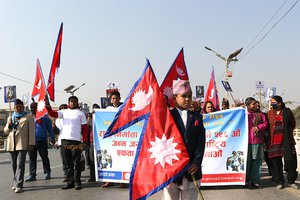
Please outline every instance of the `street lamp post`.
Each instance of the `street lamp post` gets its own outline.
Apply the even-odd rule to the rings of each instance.
[[[220,58],[225,61],[225,81],[228,81],[230,76],[229,75],[228,67],[231,62],[233,61],[237,61],[239,60],[235,57],[239,54],[240,54],[243,49],[244,48],[241,48],[237,50],[232,53],[226,58],[220,54],[208,47],[206,47],[204,48],[215,53],[215,55],[219,57]],[[225,98],[230,99],[228,98],[229,96],[228,91],[227,93],[227,97]]]
[[[83,84],[79,86],[78,86],[76,89],[74,85],[71,85],[64,89],[64,91],[67,91],[65,92],[72,94],[70,95],[74,96],[74,92],[76,91],[81,87],[85,85],[85,83],[83,83]]]

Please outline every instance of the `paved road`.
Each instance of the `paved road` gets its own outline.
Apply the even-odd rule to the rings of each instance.
[[[62,171],[59,151],[50,148],[49,155],[52,168],[52,179],[48,180],[44,180],[43,177],[42,164],[40,159],[38,159],[38,164],[37,181],[28,183],[24,183],[24,192],[19,194],[14,193],[11,189],[12,183],[11,179],[12,175],[9,157],[8,153],[0,153],[0,200],[30,200],[34,199],[45,200],[74,200],[78,199],[91,200],[97,199],[114,200],[124,200],[128,199],[128,188],[120,188],[117,186],[107,189],[101,188],[101,183],[87,183],[83,182],[88,178],[88,170],[85,170],[82,175],[83,185],[83,189],[79,191],[76,191],[72,189],[68,190],[61,190]],[[271,182],[269,176],[263,175],[262,182],[263,189],[253,190],[246,189],[240,186],[208,187],[201,188],[206,200],[237,200],[246,199],[255,200],[259,199],[268,200],[293,200],[300,199],[300,190],[297,191],[287,187],[279,191],[275,189],[275,185]],[[148,199],[155,200],[161,199],[161,192],[159,192]],[[28,171],[29,165],[27,160],[26,167],[26,175],[28,175]],[[298,179],[297,184],[300,185],[300,179]]]

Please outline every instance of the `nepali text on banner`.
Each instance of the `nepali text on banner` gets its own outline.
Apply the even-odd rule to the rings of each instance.
[[[203,177],[201,181],[201,185],[205,186],[228,185],[244,185],[246,176],[246,167],[248,144],[248,125],[246,112],[244,108],[238,107],[239,108],[229,109],[208,114],[204,114],[203,118],[204,126],[206,129],[206,145],[204,157],[202,164]]]
[[[103,139],[103,136],[114,118],[117,111],[115,110],[97,109],[94,114],[93,119],[93,130],[95,153],[95,165],[96,181],[108,182],[129,183],[131,169],[134,161],[136,150],[144,122],[140,121],[124,130],[110,137]]]
[[[232,185],[245,185],[248,138],[248,133],[247,118],[245,109],[241,108],[235,108],[203,115],[204,126],[206,129],[206,147],[204,157],[202,164],[203,177],[201,181],[201,186]],[[102,137],[114,118],[117,111],[99,109],[94,113],[93,130],[95,149],[95,168],[97,181],[112,182],[129,183],[131,168],[133,163],[138,142],[143,125],[143,121],[139,122],[132,126],[108,138],[104,139]]]

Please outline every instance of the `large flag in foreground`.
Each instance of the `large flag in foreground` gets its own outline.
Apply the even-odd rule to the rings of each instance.
[[[186,148],[179,131],[165,103],[163,94],[159,87],[152,68],[147,59],[147,64],[143,73],[139,80],[135,83],[131,91],[117,113],[112,123],[105,134],[104,138],[110,136],[123,130],[139,121],[144,120],[144,124],[139,141],[131,173],[130,182],[130,199],[145,199],[163,188],[185,172],[188,166],[189,158]]]
[[[45,105],[45,101],[44,101],[46,94],[46,90],[45,83],[42,71],[40,64],[39,59],[37,59],[36,76],[32,92],[32,97],[39,95],[37,108],[36,115],[36,120],[40,119],[42,117],[48,113],[46,108]]]
[[[216,110],[217,111],[221,110],[220,109],[220,106],[218,94],[218,91],[216,87],[215,77],[214,73],[214,69],[212,66],[212,71],[211,73],[209,85],[207,89],[204,101],[206,102],[207,101],[211,101],[213,103]]]
[[[182,80],[189,80],[188,74],[184,59],[183,48],[182,48],[178,55],[173,63],[160,87],[162,90],[164,95],[168,97],[168,105],[172,107],[174,107],[174,102],[172,96],[173,96],[172,89],[173,80],[181,79]]]
[[[63,23],[61,23],[61,24],[58,36],[57,42],[55,48],[52,62],[49,75],[47,88],[49,95],[50,100],[53,101],[54,101],[55,97],[54,96],[54,83],[56,72],[57,72],[60,65],[61,48],[63,31]]]

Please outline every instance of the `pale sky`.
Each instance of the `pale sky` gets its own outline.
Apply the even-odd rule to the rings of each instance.
[[[234,51],[242,47],[246,50],[239,55],[240,60],[230,66],[233,76],[230,80],[234,98],[246,98],[256,93],[256,81],[264,81],[265,87],[276,87],[278,94],[283,96],[284,101],[294,101],[296,106],[300,104],[300,96],[298,78],[300,74],[299,62],[300,52],[300,4],[296,5],[270,32],[261,42],[246,55],[245,54],[250,48],[245,49],[275,14],[274,18],[255,41],[260,40],[270,29],[291,7],[298,0],[259,0],[245,1],[235,0],[219,1],[215,0],[205,1],[154,0],[150,1],[134,0],[109,0],[105,1],[99,0],[51,0],[46,1],[30,0],[25,1],[9,0],[0,0],[0,87],[11,85],[17,85],[17,97],[21,98],[23,94],[31,93],[33,85],[26,82],[34,83],[36,66],[36,59],[39,58],[43,71],[45,80],[47,81],[60,25],[63,21],[64,27],[60,70],[56,76],[55,88],[56,92],[56,106],[66,102],[69,95],[63,91],[69,85],[79,86],[84,83],[86,84],[74,93],[81,101],[90,105],[94,103],[100,104],[100,97],[105,96],[105,90],[108,82],[117,82],[120,88],[121,95],[124,99],[135,82],[141,75],[146,63],[146,56],[150,61],[160,85],[181,48],[184,47],[185,59],[193,91],[196,85],[204,85],[206,91],[209,81],[212,66],[214,66],[220,99],[225,96],[225,92],[220,81],[224,79],[225,62],[203,47],[207,46],[226,57]],[[0,98],[0,108],[9,107],[4,101],[2,88]],[[275,15],[276,11],[286,2],[280,11]]]

